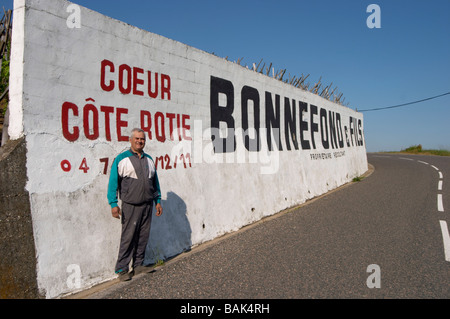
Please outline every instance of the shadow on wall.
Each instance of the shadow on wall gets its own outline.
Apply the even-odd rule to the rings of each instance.
[[[191,228],[186,215],[187,209],[185,202],[178,195],[173,192],[167,192],[167,200],[162,200],[161,204],[163,208],[163,213],[159,218],[155,214],[155,208],[153,211],[152,221],[149,240],[146,249],[144,264],[154,264],[159,261],[162,261],[186,251],[190,250],[192,244],[191,239]]]

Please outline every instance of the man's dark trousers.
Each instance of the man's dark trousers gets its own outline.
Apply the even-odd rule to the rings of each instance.
[[[123,271],[128,272],[131,259],[133,259],[133,268],[134,268],[143,264],[147,243],[149,238],[152,215],[153,202],[138,205],[133,205],[125,203],[122,204],[122,214],[121,219],[122,225],[122,229],[120,245],[118,258],[115,269],[116,273],[122,272]]]

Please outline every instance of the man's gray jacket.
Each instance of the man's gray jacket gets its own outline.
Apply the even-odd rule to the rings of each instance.
[[[109,181],[107,194],[108,202],[113,208],[118,206],[118,198],[117,194],[119,193],[120,198],[123,202],[134,205],[138,205],[154,201],[157,205],[161,200],[161,194],[160,187],[155,165],[153,159],[148,155],[144,153],[141,157],[129,150],[118,155],[114,161],[112,167]]]

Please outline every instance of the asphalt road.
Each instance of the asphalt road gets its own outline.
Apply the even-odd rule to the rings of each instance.
[[[369,154],[368,159],[375,169],[371,175],[358,182],[352,183],[298,208],[277,215],[228,236],[193,249],[168,262],[154,273],[137,275],[131,281],[112,285],[89,296],[94,299],[127,298],[150,299],[159,298],[216,299],[257,299],[366,298],[370,299],[389,298],[450,298],[450,243],[446,243],[450,225],[450,157],[382,154]]]

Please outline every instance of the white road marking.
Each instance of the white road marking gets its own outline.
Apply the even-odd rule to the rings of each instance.
[[[445,260],[450,262],[450,236],[447,225],[446,221],[440,220],[440,225],[443,238]]]
[[[450,262],[450,236],[446,221],[440,220],[440,225],[443,239],[444,249],[445,260],[449,262]],[[437,167],[426,162],[425,161],[417,160],[419,162],[424,164],[429,165],[434,168],[438,172],[439,176],[438,187],[438,191],[442,191],[443,185],[443,175],[442,173]],[[442,194],[437,194],[437,207],[439,212],[444,212],[443,200],[442,199]],[[399,157],[400,159],[407,160],[414,160],[409,158]],[[386,157],[384,156],[375,156],[378,157]]]
[[[437,197],[437,201],[438,211],[443,212],[444,212],[444,209],[442,199],[442,194],[438,194]]]

